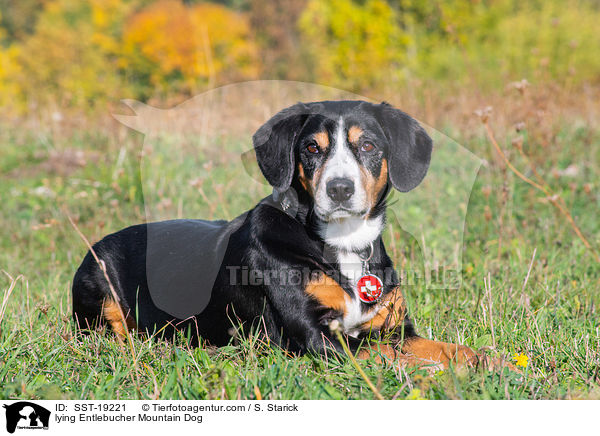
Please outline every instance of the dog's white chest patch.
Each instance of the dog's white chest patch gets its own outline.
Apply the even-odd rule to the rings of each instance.
[[[359,256],[355,253],[351,252],[339,251],[337,254],[338,262],[340,266],[340,270],[343,275],[348,278],[355,286],[362,274],[362,262]]]
[[[350,281],[354,297],[345,296],[346,312],[342,320],[342,325],[345,332],[353,337],[359,333],[358,327],[362,324],[371,320],[376,315],[376,310],[362,311],[363,305],[358,296],[357,283],[363,274],[361,258],[352,250],[364,250],[380,236],[384,223],[383,215],[370,219],[364,219],[357,217],[353,217],[321,224],[317,231],[326,243],[337,250],[337,258],[341,273]]]
[[[340,220],[335,220],[327,223],[323,223],[317,230],[321,237],[330,245],[337,248],[341,251],[360,250],[366,249],[381,233],[384,224],[384,220],[383,216],[379,216],[371,219],[364,219],[357,217],[351,217]]]

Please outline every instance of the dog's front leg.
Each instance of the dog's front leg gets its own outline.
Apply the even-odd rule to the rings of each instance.
[[[377,331],[381,337],[386,338],[399,345],[397,354],[395,358],[404,366],[433,367],[438,368],[442,366],[446,369],[452,361],[457,366],[475,366],[479,360],[478,354],[466,346],[435,341],[422,338],[415,334],[407,317],[405,304],[400,288],[396,288],[388,293],[375,310],[377,311],[369,322],[362,326],[363,331]],[[391,352],[385,351],[384,356],[390,356]],[[393,347],[386,346],[386,350]]]
[[[404,340],[401,349],[402,355],[434,362],[438,362],[442,364],[444,368],[448,368],[451,362],[455,365],[460,366],[475,367],[479,361],[479,356],[467,346],[430,340],[418,336],[414,336]]]

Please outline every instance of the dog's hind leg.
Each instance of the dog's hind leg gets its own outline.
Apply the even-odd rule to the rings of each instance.
[[[128,310],[124,310],[120,305],[111,298],[107,298],[104,302],[102,310],[102,315],[113,331],[120,337],[126,336],[128,330],[136,329],[136,325],[135,321]]]
[[[104,321],[102,315],[103,302],[104,296],[101,291],[96,289],[84,281],[79,274],[76,274],[74,281],[72,290],[73,306],[73,318],[79,331],[86,331],[93,330],[101,326]]]
[[[80,330],[91,330],[106,324],[120,336],[124,336],[127,330],[137,327],[135,321],[126,305],[117,303],[111,294],[111,290],[103,273],[92,255],[88,253],[75,275],[72,288],[73,310],[73,317]]]

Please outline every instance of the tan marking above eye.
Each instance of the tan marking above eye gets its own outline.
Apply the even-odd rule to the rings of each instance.
[[[323,132],[318,132],[313,135],[314,140],[316,141],[321,150],[325,150],[328,148],[329,144],[329,136],[327,132],[325,131],[321,131]]]
[[[358,141],[364,132],[363,131],[360,127],[356,126],[353,126],[349,128],[348,133],[348,139],[350,143],[354,143],[358,142]]]

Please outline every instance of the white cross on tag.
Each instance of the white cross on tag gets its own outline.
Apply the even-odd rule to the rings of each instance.
[[[372,275],[364,275],[358,281],[356,290],[357,290],[359,298],[362,302],[369,304],[373,303],[381,296],[383,289],[383,284],[380,279],[376,276]]]
[[[361,287],[361,291],[368,294],[368,295],[372,295],[372,292],[376,290],[377,288],[377,286],[372,284],[370,280],[369,281],[365,281],[365,282],[364,286]]]

